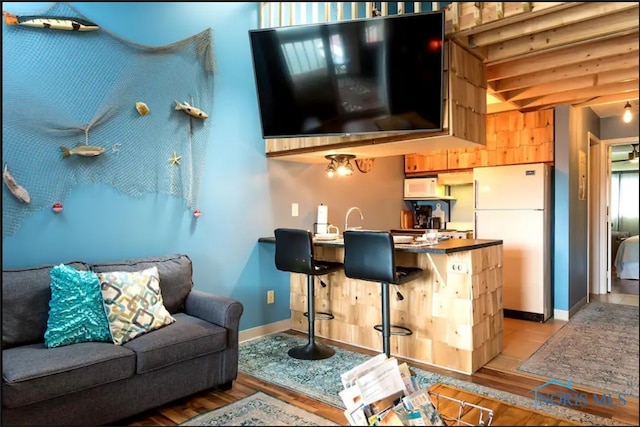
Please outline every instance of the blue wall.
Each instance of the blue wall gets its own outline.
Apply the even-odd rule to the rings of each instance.
[[[554,218],[554,261],[553,284],[554,310],[571,311],[580,307],[586,300],[588,289],[588,209],[587,200],[580,200],[578,196],[579,180],[579,155],[581,151],[588,155],[589,148],[588,133],[592,132],[596,137],[600,137],[600,118],[589,108],[575,108],[565,104],[556,107],[554,114],[554,128],[555,154],[554,169],[555,173]]]
[[[569,269],[569,186],[570,163],[569,124],[569,105],[562,105],[554,109],[554,139],[555,143],[554,154],[554,243],[553,301],[554,309],[569,310],[569,289],[568,285]]]
[[[159,46],[178,41],[209,28],[213,30],[214,51],[217,70],[214,82],[214,106],[207,123],[212,127],[198,206],[204,214],[196,221],[182,199],[158,194],[148,194],[138,198],[124,196],[106,184],[80,185],[64,201],[64,212],[58,216],[50,210],[39,211],[26,218],[19,230],[3,240],[3,269],[81,259],[89,262],[174,253],[187,253],[193,261],[195,287],[239,299],[245,306],[241,329],[269,323],[289,317],[288,298],[276,298],[276,304],[267,306],[257,295],[265,295],[267,289],[288,289],[288,276],[273,269],[273,253],[257,244],[257,236],[272,234],[273,222],[269,209],[270,199],[264,143],[261,137],[247,32],[258,25],[258,3],[95,3],[71,2],[72,6],[88,19],[120,37],[146,45]],[[35,14],[48,8],[52,3],[5,2],[2,9],[20,15]]]
[[[368,228],[386,229],[399,227],[399,211],[405,207],[402,196],[404,165],[403,156],[377,158],[371,173],[357,173],[347,179],[327,179],[323,164],[307,164],[267,159],[261,132],[249,45],[248,30],[258,28],[258,2],[196,3],[96,3],[70,2],[71,6],[86,18],[119,37],[148,46],[160,46],[182,40],[211,27],[216,67],[212,110],[206,126],[211,126],[198,203],[203,216],[195,220],[183,199],[154,193],[135,198],[126,196],[107,184],[85,184],[77,186],[63,201],[65,211],[57,215],[48,209],[30,214],[15,233],[3,240],[3,269],[80,260],[91,262],[184,252],[193,260],[195,288],[238,299],[245,307],[240,326],[243,330],[289,319],[289,274],[275,270],[274,245],[257,243],[259,236],[272,236],[275,227],[312,228],[317,207],[321,203],[329,206],[329,220],[342,228],[345,213],[352,205],[362,208],[365,218],[363,225]],[[47,9],[52,3],[4,2],[3,10],[19,15],[30,15]],[[266,305],[266,292],[275,289],[275,304]],[[300,216],[292,218],[290,205],[299,203]],[[6,97],[4,108],[10,108],[10,102],[20,102],[19,97]],[[3,145],[25,142],[3,140]]]

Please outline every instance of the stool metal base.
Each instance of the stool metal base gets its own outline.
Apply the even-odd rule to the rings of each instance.
[[[316,311],[314,316],[314,320],[318,321],[325,320],[331,320],[335,318],[333,314],[328,312],[324,312]],[[309,313],[304,311],[303,315],[308,318],[309,317]]]
[[[290,349],[288,352],[289,356],[297,359],[306,360],[320,360],[329,358],[335,354],[335,351],[331,348],[327,346],[321,345],[314,342],[309,342],[308,344]]]
[[[406,327],[395,325],[389,325],[390,331],[390,335],[403,336],[407,336],[412,335],[412,330]],[[378,325],[374,325],[374,329],[380,332],[384,333],[384,325],[380,324]],[[395,328],[397,330],[392,330]]]

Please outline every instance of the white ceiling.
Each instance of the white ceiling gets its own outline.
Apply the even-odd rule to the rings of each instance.
[[[621,101],[610,103],[590,106],[591,109],[601,118],[616,116],[622,117],[627,100]],[[632,106],[632,111],[634,115],[637,115],[639,110],[639,99],[630,99],[629,102]]]

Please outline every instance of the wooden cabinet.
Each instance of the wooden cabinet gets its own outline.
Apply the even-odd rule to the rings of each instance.
[[[471,169],[477,167],[546,162],[551,164],[554,160],[554,115],[553,109],[525,113],[513,112],[490,114],[486,116],[486,145],[481,147],[440,150],[405,155],[405,174],[417,175],[452,170]],[[442,161],[446,156],[446,162]]]
[[[436,150],[424,153],[409,154],[405,156],[405,173],[410,173],[418,171],[435,171],[445,169],[447,168],[448,161],[447,150]]]

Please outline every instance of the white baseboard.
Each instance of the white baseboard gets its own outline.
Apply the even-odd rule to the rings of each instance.
[[[567,321],[569,320],[569,311],[567,310],[562,310],[554,309],[553,314],[554,319],[558,320]]]
[[[285,331],[291,329],[291,319],[286,319],[284,320],[265,325],[263,325],[253,328],[243,330],[239,332],[239,342],[243,342],[264,336],[279,332]]]
[[[554,309],[553,317],[558,320],[567,321],[581,309],[586,303],[586,296],[568,310],[562,310]]]

